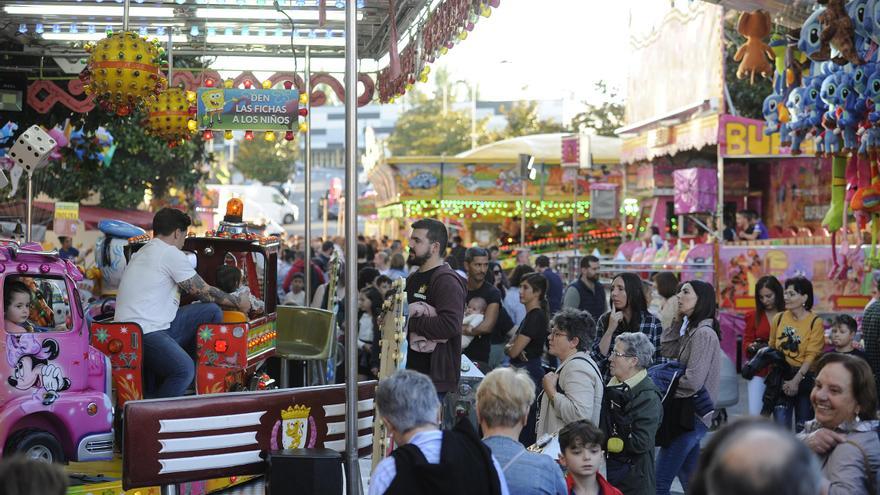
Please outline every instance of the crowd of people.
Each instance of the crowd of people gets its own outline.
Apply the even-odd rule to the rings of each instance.
[[[675,273],[655,273],[647,280],[634,273],[602,273],[609,284],[600,283],[600,260],[590,255],[579,260],[577,278],[567,285],[547,257],[518,253],[512,269],[503,269],[495,248],[464,247],[459,239],[450,240],[442,223],[427,219],[413,224],[406,282],[408,303],[419,309],[407,327],[408,368],[380,381],[376,405],[399,448],[379,465],[371,478],[370,493],[433,493],[668,494],[676,477],[686,493],[787,493],[796,494],[877,493],[877,471],[880,466],[876,374],[880,366],[880,304],[867,307],[862,327],[848,314],[834,317],[826,339],[825,320],[812,312],[813,290],[810,280],[796,276],[781,282],[769,275],[755,285],[756,310],[745,315],[744,355],[748,359],[748,416],[720,429],[714,422],[724,360],[714,286],[698,280],[680,281]],[[439,405],[454,387],[462,354],[486,374],[476,392],[477,426],[461,420],[453,430],[440,431]],[[419,396],[432,398],[419,413],[420,424],[401,423],[402,411],[414,403],[410,394],[392,393],[420,381]],[[479,476],[442,476],[466,465],[468,474],[479,467]],[[428,464],[432,478],[422,478]],[[411,468],[418,476],[400,473]],[[542,451],[560,452],[553,458]]]
[[[574,281],[564,281],[549,257],[518,251],[511,269],[503,269],[498,248],[467,247],[439,221],[424,218],[414,223],[407,241],[361,238],[354,261],[358,266],[358,371],[361,379],[378,378],[380,313],[394,280],[404,279],[408,313],[406,328],[406,368],[382,379],[376,393],[376,406],[398,448],[372,474],[369,493],[668,494],[676,477],[687,493],[876,494],[880,452],[877,374],[880,370],[880,304],[868,304],[861,324],[844,313],[833,318],[826,337],[825,320],[813,312],[813,284],[805,277],[761,277],[754,286],[755,310],[746,314],[742,346],[749,415],[705,438],[715,425],[723,365],[715,287],[699,280],[680,280],[676,274],[600,273],[600,259],[591,255],[578,260]],[[216,288],[204,283],[181,250],[190,219],[175,210],[161,210],[154,219],[154,238],[132,258],[120,286],[116,318],[139,322],[144,330],[145,359],[159,379],[149,396],[179,396],[192,384],[193,367],[188,351],[197,324],[219,320],[222,307],[250,311],[258,302],[242,289],[241,272],[218,273]],[[299,239],[290,238],[278,264],[278,302],[337,309],[342,333],[346,279],[334,259],[346,263],[340,240],[313,239],[308,259]],[[441,430],[439,414],[446,396],[458,390],[464,355],[485,375],[476,391],[477,425],[461,419],[453,429]],[[24,327],[15,290],[5,290],[6,324]],[[204,304],[178,306],[179,293],[188,293]]]

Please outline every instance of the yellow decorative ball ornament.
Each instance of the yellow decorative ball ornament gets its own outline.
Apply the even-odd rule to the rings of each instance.
[[[162,92],[151,102],[147,106],[147,116],[143,123],[146,130],[149,134],[169,140],[189,139],[197,128],[197,124],[193,117],[195,108],[190,102],[186,91],[179,88],[172,88]]]
[[[273,87],[273,83],[269,80],[264,80],[262,83],[262,88],[267,90],[272,88]]]
[[[158,41],[149,41],[133,31],[111,33],[95,44],[85,46],[90,55],[87,66],[80,75],[86,93],[94,96],[98,107],[108,112],[123,116],[128,115],[134,110],[143,106],[154,98],[167,87],[167,81],[160,71],[160,64],[164,50],[159,46]]]

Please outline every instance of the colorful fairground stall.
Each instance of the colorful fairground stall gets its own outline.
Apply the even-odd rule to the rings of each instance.
[[[618,241],[619,215],[618,211],[621,177],[618,171],[620,140],[601,136],[573,137],[590,145],[585,151],[592,159],[588,166],[561,166],[563,141],[572,139],[564,134],[546,134],[513,138],[477,148],[454,157],[400,157],[380,158],[367,174],[376,194],[378,233],[398,237],[413,219],[428,217],[440,219],[461,235],[466,242],[487,245],[517,246],[521,244],[522,212],[525,207],[525,244],[536,249],[563,249],[572,245],[574,221],[582,241],[612,252]],[[529,169],[534,169],[533,179],[529,177]]]
[[[722,312],[722,346],[732,358],[736,356],[736,337],[744,328],[743,313],[755,307],[754,284],[761,276],[771,274],[782,280],[802,274],[812,281],[815,291],[814,310],[827,317],[832,313],[847,312],[858,316],[868,301],[872,278],[868,260],[869,246],[862,244],[865,223],[847,216],[843,203],[843,173],[833,172],[848,160],[855,178],[859,160],[839,154],[818,157],[814,139],[802,134],[795,145],[780,129],[778,102],[764,103],[766,122],[739,117],[729,97],[725,95],[723,32],[725,13],[736,16],[718,5],[700,2],[670,10],[660,23],[649,26],[635,18],[633,28],[641,26],[647,35],[632,34],[626,125],[617,132],[624,140],[621,158],[625,171],[623,207],[629,241],[622,244],[614,260],[607,263],[607,271],[631,270],[644,274],[662,270],[679,271],[683,280],[698,278],[715,283]],[[724,242],[724,226],[734,227],[735,212],[755,211],[770,234],[766,240]],[[781,60],[796,58],[782,46]],[[650,239],[653,227],[658,227],[660,239]]]

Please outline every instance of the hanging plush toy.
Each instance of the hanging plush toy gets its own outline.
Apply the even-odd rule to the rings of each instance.
[[[823,77],[819,76],[815,76],[810,78],[806,79],[803,95],[802,106],[803,109],[802,114],[804,120],[802,126],[805,131],[805,135],[813,135],[815,146],[817,156],[821,156],[825,153],[824,142],[824,128],[822,124],[822,119],[824,114],[827,109],[827,104],[822,100],[820,96]]]
[[[834,73],[825,77],[821,84],[820,97],[822,101],[826,104],[827,110],[822,117],[822,126],[824,130],[823,148],[825,156],[837,155],[840,151],[840,142],[839,135],[835,132],[838,128],[837,119],[837,100],[838,74]]]
[[[798,49],[809,57],[812,61],[824,61],[830,59],[830,47],[827,41],[823,41],[820,36],[822,32],[822,26],[819,20],[819,16],[823,13],[825,9],[820,9],[813,12],[807,19],[801,29],[798,45]]]
[[[787,139],[788,131],[789,114],[785,104],[785,98],[778,94],[772,93],[765,98],[763,103],[762,110],[765,122],[764,134],[768,136],[776,133],[780,133],[784,140]]]
[[[829,209],[822,222],[822,226],[826,228],[832,235],[832,255],[833,265],[831,271],[833,273],[837,273],[839,269],[839,265],[836,250],[836,242],[837,232],[843,227],[843,217],[844,205],[846,190],[846,157],[835,154],[832,163],[831,204]]]
[[[854,29],[852,21],[845,8],[844,0],[816,0],[821,5],[825,5],[826,9],[818,17],[822,27],[819,39],[824,43],[828,43],[840,53],[832,59],[841,66],[848,62],[858,66],[865,63],[856,51],[854,40]]]
[[[860,125],[865,116],[865,100],[861,99],[855,90],[853,78],[849,73],[841,72],[837,75],[838,85],[835,100],[837,107],[837,125],[843,136],[843,152],[848,153],[858,150],[857,132]]]
[[[775,56],[770,46],[764,43],[763,39],[770,34],[772,26],[769,14],[761,9],[750,13],[744,12],[740,15],[737,27],[737,31],[746,38],[746,42],[739,48],[734,57],[734,61],[741,61],[736,75],[740,80],[750,75],[750,82],[754,85],[755,75],[759,74],[766,78],[773,71],[773,67],[769,62],[774,60]]]
[[[800,155],[802,151],[800,147],[807,132],[806,125],[807,120],[804,111],[804,95],[808,88],[796,87],[789,92],[786,105],[791,115],[791,121],[789,124],[789,141],[791,142],[790,153],[793,155]]]
[[[854,42],[857,54],[864,60],[867,60],[871,47],[871,33],[873,29],[873,23],[870,10],[872,7],[873,0],[850,0],[846,7],[854,29]]]

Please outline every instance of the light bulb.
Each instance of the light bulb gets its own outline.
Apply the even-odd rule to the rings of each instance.
[[[19,25],[18,32],[22,34],[26,34],[28,30],[27,25],[23,23]]]
[[[35,27],[35,31],[37,34],[41,34],[44,32],[44,28],[43,24],[39,23],[37,23]]]
[[[191,36],[199,36],[200,32],[198,26],[193,25],[191,28],[190,33]]]

